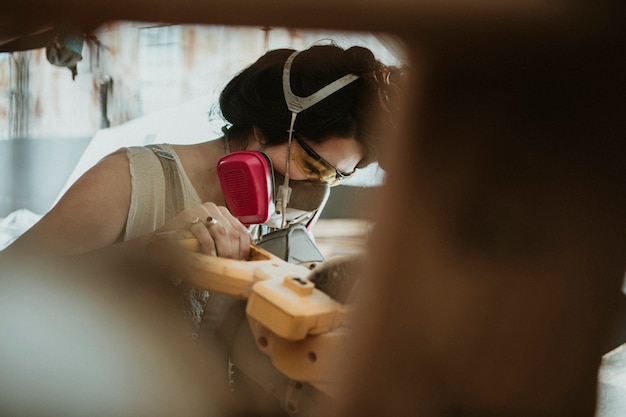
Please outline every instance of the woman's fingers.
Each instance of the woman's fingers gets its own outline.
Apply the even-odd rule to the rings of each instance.
[[[215,242],[211,234],[207,228],[202,220],[198,216],[198,222],[196,219],[192,220],[192,223],[189,229],[199,242],[201,248],[203,252],[209,255],[217,256],[217,250]]]
[[[202,208],[205,213],[193,218],[191,222],[190,230],[199,241],[203,252],[212,255],[236,259],[247,259],[249,252],[249,247],[251,239],[249,232],[238,220],[231,215],[227,208],[218,206],[213,203],[203,203]]]
[[[247,259],[249,255],[249,247],[252,240],[248,229],[231,214],[226,207],[216,205],[209,202],[184,211],[180,213],[163,227],[160,232],[180,230],[189,230],[198,241],[202,252],[210,255],[236,259]]]
[[[237,259],[247,259],[249,255],[251,240],[251,236],[248,230],[238,219],[233,216],[226,207],[220,206],[218,208],[226,221],[229,222],[231,230],[231,240],[233,257]]]

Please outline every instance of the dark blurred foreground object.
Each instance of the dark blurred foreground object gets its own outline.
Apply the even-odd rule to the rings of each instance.
[[[603,354],[626,340],[615,338],[621,304],[626,252],[626,176],[624,31],[613,26],[597,26],[597,13],[573,30],[564,21],[548,36],[531,25],[499,30],[460,26],[456,32],[425,39],[413,38],[414,72],[422,75],[411,90],[409,112],[387,182],[385,205],[372,238],[372,254],[364,281],[372,284],[359,301],[358,339],[347,355],[352,370],[347,372],[340,416],[442,416],[589,417],[594,415],[598,368]]]
[[[175,305],[165,282],[160,282],[154,269],[140,262],[125,260],[116,266],[78,262],[74,260],[8,259],[0,257],[0,369],[0,416],[77,416],[195,416],[218,415],[224,412],[223,397],[205,376],[212,371],[207,354],[201,356],[185,335],[187,328],[182,318],[174,313]]]
[[[373,2],[364,7],[355,0],[304,2],[201,1],[155,2],[149,7],[138,1],[90,3],[89,7],[65,0],[53,4],[78,20],[139,19],[154,21],[275,25],[386,30],[401,35],[411,53],[413,80],[404,91],[409,101],[396,152],[373,243],[375,256],[367,267],[372,284],[361,301],[360,337],[347,355],[345,392],[338,416],[592,416],[596,393],[596,376],[601,355],[618,341],[609,341],[620,300],[626,249],[625,205],[624,64],[624,1],[456,2]],[[32,1],[39,21],[53,15],[51,2]],[[2,14],[19,29],[27,15],[9,11]]]

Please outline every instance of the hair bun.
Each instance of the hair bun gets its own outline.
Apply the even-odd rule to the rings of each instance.
[[[368,73],[375,70],[379,64],[372,52],[368,49],[354,45],[345,51],[347,65],[351,73],[360,74]]]

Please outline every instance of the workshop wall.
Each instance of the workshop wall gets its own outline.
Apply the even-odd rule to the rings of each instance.
[[[303,49],[317,42],[332,40],[342,46],[360,45],[370,47],[386,63],[397,64],[402,57],[393,41],[381,35],[274,28],[195,25],[168,25],[131,22],[111,22],[103,25],[84,39],[81,54],[83,58],[77,65],[77,75],[73,78],[70,69],[53,65],[47,60],[45,48],[0,54],[0,185],[0,218],[21,207],[42,214],[48,210],[68,179],[81,155],[96,133],[104,128],[115,127],[161,111],[159,122],[168,118],[171,129],[159,140],[178,143],[183,130],[190,124],[187,117],[177,130],[176,113],[166,111],[196,99],[203,108],[195,112],[209,121],[212,116],[214,123],[207,123],[207,133],[189,140],[195,142],[219,137],[222,124],[217,115],[210,116],[211,109],[222,89],[230,78],[269,49],[285,47]]]
[[[70,69],[53,65],[47,60],[45,49],[0,54],[0,139],[33,138],[44,139],[92,136],[99,129],[124,123],[146,114],[177,105],[198,97],[214,97],[232,76],[267,50],[281,47],[304,48],[316,42],[331,39],[344,46],[358,44],[372,48],[386,63],[397,63],[400,59],[391,44],[384,45],[385,37],[361,33],[347,33],[274,28],[195,25],[164,25],[130,22],[112,22],[103,25],[84,40],[82,51],[83,59],[77,63],[77,76],[73,79]]]

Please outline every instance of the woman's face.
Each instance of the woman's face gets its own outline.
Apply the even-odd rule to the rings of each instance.
[[[298,140],[294,137],[292,140],[292,148],[289,175],[291,180],[312,180],[302,169],[302,158],[297,160],[299,155],[306,159],[311,150],[326,162],[326,166],[330,165],[341,173],[346,174],[353,173],[359,163],[365,156],[363,146],[355,139],[351,137],[330,137],[322,143],[315,143],[309,142],[302,138]],[[288,143],[269,147],[262,147],[259,149],[269,156],[272,161],[273,167],[275,171],[283,175],[285,174],[288,151]],[[303,141],[305,146],[310,148],[308,153],[298,141]]]

